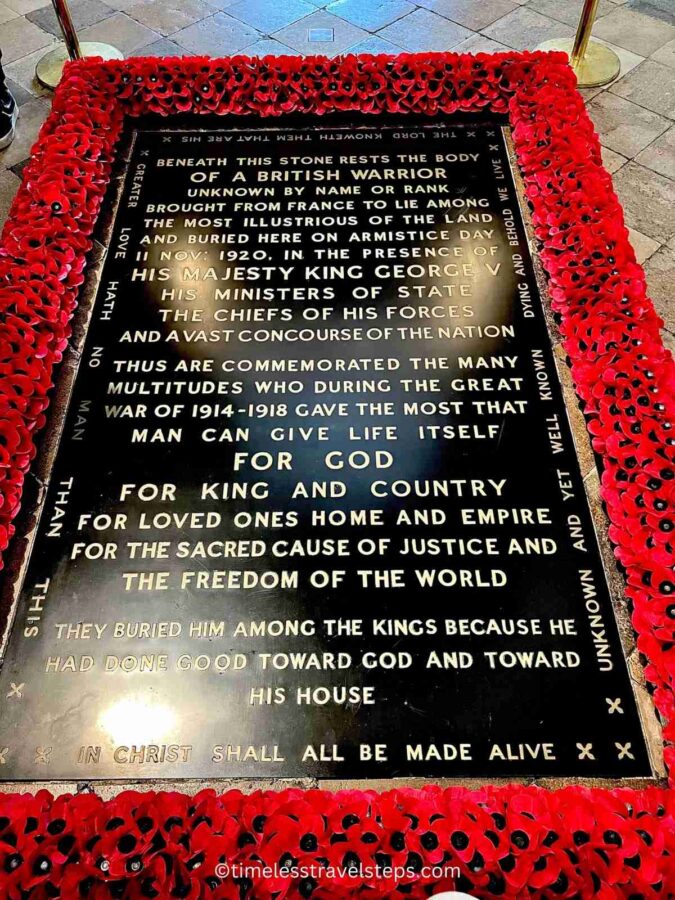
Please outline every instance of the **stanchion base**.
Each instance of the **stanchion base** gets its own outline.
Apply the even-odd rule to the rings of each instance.
[[[610,48],[594,40],[590,40],[584,57],[574,69],[578,82],[578,86],[584,88],[604,85],[612,81],[619,75],[621,68],[621,63],[617,54]],[[539,45],[536,49],[542,51],[559,50],[571,57],[574,42],[573,38],[565,39],[560,38],[546,41]]]
[[[36,67],[36,78],[43,86],[53,90],[58,84],[61,78],[64,66],[70,58],[65,45],[61,45],[45,54],[39,61]],[[83,57],[101,57],[106,60],[115,59],[124,59],[124,54],[118,49],[108,43],[80,41],[80,47]]]

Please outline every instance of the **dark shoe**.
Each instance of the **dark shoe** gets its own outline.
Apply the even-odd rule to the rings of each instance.
[[[15,136],[15,128],[18,115],[18,107],[15,100],[9,91],[3,91],[0,97],[0,150],[3,150],[11,144]]]

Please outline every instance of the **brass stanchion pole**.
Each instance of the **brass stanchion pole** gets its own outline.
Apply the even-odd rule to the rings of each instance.
[[[53,4],[64,38],[70,59],[81,59],[82,55],[79,40],[73,24],[69,8],[66,0],[53,0]]]
[[[40,59],[36,67],[36,76],[39,82],[47,88],[54,89],[60,81],[65,63],[69,60],[81,59],[85,57],[96,56],[105,59],[123,59],[123,53],[115,47],[107,43],[95,42],[80,42],[75,29],[67,0],[52,0],[55,11],[64,39],[64,45],[51,50]]]
[[[596,41],[591,40],[591,34],[597,11],[599,0],[585,0],[574,40],[570,39],[553,39],[540,44],[537,50],[560,50],[569,56],[571,65],[576,74],[579,87],[594,87],[604,85],[615,79],[620,73],[621,64],[618,55],[610,48]]]

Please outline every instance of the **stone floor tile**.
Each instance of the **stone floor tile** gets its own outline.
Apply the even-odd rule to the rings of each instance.
[[[213,15],[214,9],[202,0],[140,0],[126,10],[127,15],[143,25],[164,36],[169,35],[200,20]]]
[[[45,6],[46,5],[45,0],[3,0],[4,4],[15,11],[20,15],[25,15],[30,12]]]
[[[627,162],[627,158],[604,146],[601,147],[602,161],[604,167],[611,175]]]
[[[625,7],[613,11],[599,20],[594,27],[594,34],[599,37],[644,56],[648,56],[662,46],[675,38],[675,26]]]
[[[635,251],[637,262],[642,264],[661,246],[659,242],[633,229],[629,228],[629,240]]]
[[[122,12],[116,12],[109,18],[81,30],[79,36],[81,41],[100,41],[109,43],[121,50],[125,55],[129,55],[140,48],[150,44],[157,40],[161,36],[156,32],[146,27]]]
[[[20,184],[20,178],[9,170],[0,171],[0,228],[6,219],[11,203]]]
[[[675,40],[673,40],[664,45],[651,55],[651,59],[657,62],[675,69]]]
[[[675,125],[670,130],[662,135],[636,156],[636,162],[665,176],[675,180]]]
[[[576,28],[578,24],[583,6],[584,0],[530,0],[528,7],[551,18],[556,19]],[[610,0],[600,0],[597,13],[596,21],[616,8]]]
[[[6,75],[14,82],[18,84],[25,90],[35,97],[53,97],[53,92],[40,85],[35,76],[35,69],[38,62],[48,50],[58,45],[58,41],[54,36],[50,36],[50,44],[46,47],[20,58],[14,62],[5,65],[3,59],[3,65]]]
[[[672,0],[621,0],[626,3],[631,7],[635,5],[648,5],[652,8],[652,12],[656,9],[658,9],[669,12],[673,15],[673,5]],[[613,0],[613,2],[619,2],[619,0]]]
[[[407,16],[391,24],[381,31],[380,35],[407,50],[415,52],[428,51],[444,51],[452,49],[458,44],[471,36],[471,32],[462,26],[453,22],[426,9],[419,8]]]
[[[649,16],[659,19],[672,25],[675,25],[675,7],[671,0],[628,0],[626,7]]]
[[[255,29],[224,13],[218,13],[212,16],[185,28],[172,35],[172,39],[193,53],[201,55],[224,56],[237,53],[254,43],[260,38],[260,34]]]
[[[281,56],[285,55],[290,56],[295,56],[300,55],[298,51],[283,44],[275,39],[267,38],[258,41],[250,46],[246,47],[245,52],[247,56],[263,56],[270,55]]]
[[[1,37],[3,65],[14,61],[30,53],[46,47],[52,43],[53,36],[23,17],[16,17],[3,24]]]
[[[74,25],[78,31],[86,26],[94,24],[112,15],[113,9],[101,0],[73,0],[69,5]],[[62,33],[53,8],[49,6],[27,14],[26,18],[46,31],[60,38]]]
[[[564,23],[559,22],[530,9],[527,5],[516,10],[484,29],[483,33],[490,38],[517,50],[532,49],[545,40],[562,37],[572,37],[573,29]]]
[[[587,103],[587,108],[604,146],[629,158],[633,157],[669,128],[669,120],[639,106],[612,93],[605,91]]]
[[[117,11],[121,11],[126,12],[130,8],[135,5],[140,1],[138,0],[104,0],[109,6]]]
[[[367,32],[360,28],[330,13],[326,10],[318,10],[303,19],[277,31],[271,36],[304,54],[324,54],[330,56],[334,56],[344,52],[367,37]],[[332,34],[332,40],[324,39],[324,31],[326,36]]]
[[[604,87],[582,88],[577,87],[577,90],[584,100],[585,103],[587,103],[592,99],[604,91]]]
[[[50,104],[46,100],[35,98],[26,103],[21,107],[19,121],[14,141],[8,148],[0,152],[0,167],[9,168],[29,157],[31,149],[37,137],[38,132],[50,109]]]
[[[268,35],[309,15],[314,11],[314,7],[303,0],[249,0],[241,0],[228,8],[228,14],[251,26],[264,34]]]
[[[408,0],[338,0],[329,4],[327,8],[329,12],[341,17],[355,25],[368,31],[376,31],[413,11],[416,7]]]
[[[475,34],[453,48],[453,52],[470,53],[475,54],[484,53],[510,52],[512,48],[479,34]]]
[[[614,186],[624,210],[627,225],[661,243],[665,243],[675,235],[675,182],[629,160],[613,177]]]
[[[7,6],[3,3],[0,3],[0,24],[3,24],[15,18],[19,15],[16,11]]]
[[[133,53],[134,56],[139,56],[158,57],[162,56],[173,57],[180,57],[193,55],[187,50],[168,38],[164,37],[147,45],[143,46]]]
[[[430,10],[446,17],[471,30],[478,31],[484,28],[516,9],[516,4],[510,0],[482,0],[478,2],[474,0],[416,0],[420,5]]]
[[[208,7],[207,16],[213,15],[216,11],[223,11],[240,0],[200,0]],[[143,0],[104,0],[108,5],[117,10],[127,12],[130,8],[139,4]],[[173,2],[179,3],[181,0],[173,0]],[[164,0],[157,0],[157,2],[164,2]],[[181,1],[180,6],[184,5]]]
[[[396,55],[402,52],[402,48],[376,35],[371,35],[356,45],[349,48],[349,53],[361,54],[361,53],[377,55],[379,54]]]
[[[6,76],[6,83],[18,106],[20,107],[25,103],[34,98],[33,95],[18,83]]]
[[[675,80],[672,69],[651,60],[646,60],[634,70],[611,85],[609,90],[614,94],[660,114],[675,118]]]
[[[671,332],[675,332],[675,303],[673,303],[673,285],[675,281],[675,250],[670,247],[662,247],[645,262],[644,268],[647,278],[649,294],[659,315],[663,318],[667,329]]]

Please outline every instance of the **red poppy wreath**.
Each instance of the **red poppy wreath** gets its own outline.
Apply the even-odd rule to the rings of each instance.
[[[602,459],[602,489],[616,555],[624,570],[638,647],[662,722],[667,765],[674,770],[675,586],[673,540],[675,485],[674,366],[659,337],[660,321],[646,295],[645,275],[636,261],[611,180],[600,164],[600,146],[563,54],[439,54],[326,58],[138,59],[120,63],[70,63],[26,169],[0,244],[0,550],[7,549],[58,363],[66,346],[94,229],[125,117],[146,114],[207,113],[219,115],[358,112],[431,115],[488,112],[508,115],[552,298],[595,450]],[[675,895],[675,803],[671,791],[511,788],[323,792],[292,790],[279,793],[202,792],[191,798],[180,793],[126,792],[107,802],[93,795],[5,794],[0,799],[0,895],[11,898],[270,897],[424,897],[442,890],[462,890],[479,897],[650,897]]]

